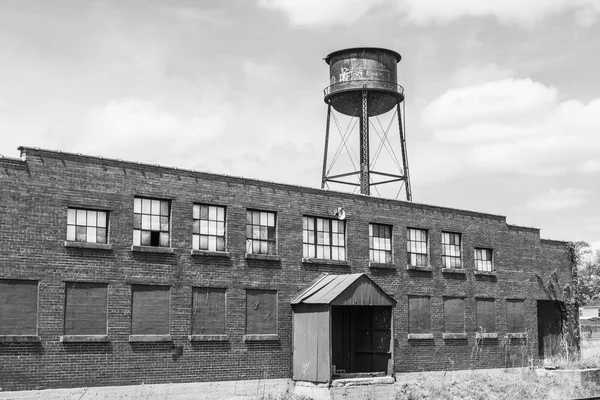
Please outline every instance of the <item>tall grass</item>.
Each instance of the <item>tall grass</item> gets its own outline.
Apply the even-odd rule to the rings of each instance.
[[[594,384],[581,385],[565,376],[537,376],[533,370],[524,370],[520,372],[507,372],[491,375],[483,373],[475,373],[471,375],[454,376],[448,375],[442,379],[428,379],[424,377],[415,383],[402,385],[397,391],[396,400],[434,399],[439,400],[510,400],[518,399],[538,400],[561,400],[580,397],[586,397],[600,394],[600,385]]]

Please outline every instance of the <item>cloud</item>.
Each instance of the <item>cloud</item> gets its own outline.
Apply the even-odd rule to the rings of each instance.
[[[595,172],[598,167],[596,159],[600,151],[600,138],[597,134],[597,128],[600,124],[600,99],[593,100],[586,104],[576,100],[559,101],[558,90],[528,78],[522,79],[511,78],[450,89],[426,106],[421,115],[424,125],[431,129],[437,142],[458,146],[464,155],[462,162],[465,169],[475,167],[486,172],[511,172],[523,175],[555,176],[575,172]]]
[[[585,190],[570,188],[568,189],[560,190],[551,189],[548,193],[528,201],[526,205],[530,208],[543,211],[555,211],[579,206],[585,202],[588,192]]]
[[[584,173],[596,173],[600,172],[600,159],[595,159],[597,160],[588,160],[581,164],[580,167],[580,171]]]
[[[457,70],[451,80],[454,85],[459,87],[485,83],[508,78],[512,78],[515,74],[514,70],[509,68],[503,68],[494,63],[489,63],[483,66],[471,64]]]
[[[272,10],[279,10],[284,12],[287,16],[292,26],[300,27],[323,26],[327,26],[334,24],[348,25],[353,23],[362,17],[372,8],[388,0],[329,0],[325,1],[319,0],[258,0],[259,6]]]
[[[452,22],[464,17],[495,17],[500,23],[509,24],[517,24],[528,27],[536,24],[549,16],[556,15],[569,11],[575,11],[575,21],[583,26],[588,26],[594,23],[600,10],[600,5],[593,0],[493,0],[489,1],[475,0],[456,0],[452,1],[438,0],[331,0],[327,1],[313,0],[258,0],[258,4],[267,9],[283,11],[287,16],[292,25],[298,27],[308,27],[352,24],[378,6],[385,5],[389,10],[400,18],[406,18],[419,24],[439,23],[444,24]]]
[[[174,159],[180,159],[192,148],[198,148],[204,142],[221,134],[225,126],[225,120],[222,114],[217,113],[204,117],[193,115],[185,115],[170,108],[162,100],[156,99],[129,98],[131,99],[113,100],[103,105],[92,108],[78,125],[73,128],[79,130],[77,137],[78,144],[72,144],[79,151],[92,155],[103,155],[146,162],[172,164]],[[186,162],[182,159],[179,166],[186,167]]]

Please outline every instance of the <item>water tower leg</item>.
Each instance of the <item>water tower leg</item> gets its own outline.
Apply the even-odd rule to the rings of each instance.
[[[326,181],[326,176],[328,148],[329,136],[330,126],[331,110],[331,106],[332,105],[328,104],[327,116],[326,129],[325,143],[323,161],[322,180],[321,185],[321,189],[324,189]]]
[[[360,182],[361,194],[370,195],[370,175],[369,166],[370,162],[369,149],[369,131],[368,108],[368,90],[362,90],[362,111],[360,119],[360,142],[361,146],[360,157]]]
[[[405,134],[403,128],[403,124],[401,112],[400,101],[397,104],[397,111],[399,128],[400,136],[401,147],[404,177],[407,201],[412,201],[412,196],[409,171],[407,154]]]

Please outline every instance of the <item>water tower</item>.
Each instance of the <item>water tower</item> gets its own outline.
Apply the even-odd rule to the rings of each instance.
[[[325,146],[323,163],[322,188],[329,187],[329,183],[349,185],[360,189],[360,194],[371,195],[371,187],[394,184],[400,187],[396,199],[404,188],[408,202],[412,200],[403,122],[404,90],[397,82],[397,65],[402,57],[396,52],[382,48],[362,47],[335,51],[324,59],[330,67],[330,84],[324,91],[324,100],[328,107]],[[328,165],[328,159],[332,118],[340,134],[340,145]],[[384,149],[394,162],[381,170],[376,169],[376,163]],[[333,171],[333,167],[345,150],[351,162],[340,171]],[[387,126],[381,123],[380,116],[394,114]],[[350,139],[355,131],[358,131],[357,142],[353,147]],[[350,122],[342,124],[334,111]],[[369,137],[370,130],[376,131],[378,137]],[[393,136],[397,138],[398,146],[391,145]],[[398,136],[391,134],[392,128],[398,131]]]

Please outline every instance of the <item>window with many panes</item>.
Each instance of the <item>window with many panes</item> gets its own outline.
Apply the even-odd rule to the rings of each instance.
[[[376,224],[371,223],[369,226],[369,258],[371,262],[380,263],[392,263],[391,237],[392,231],[392,226],[388,225]]]
[[[197,250],[218,251],[225,251],[226,247],[225,240],[225,207],[199,204],[193,204],[193,249]]]
[[[271,212],[248,210],[247,215],[246,234],[247,232],[246,247],[246,254],[261,254],[276,255],[276,217],[275,213]]]
[[[333,219],[303,216],[303,257],[331,260],[346,260],[345,243],[345,221]]]
[[[443,268],[462,268],[461,251],[461,234],[457,233],[442,232],[442,264]]]
[[[493,266],[492,262],[493,252],[491,249],[475,248],[474,251],[475,269],[479,271],[484,271],[489,272],[493,271]]]
[[[164,200],[136,197],[134,200],[133,244],[138,246],[170,247],[170,201]]]
[[[95,243],[107,244],[107,239],[108,213],[104,211],[93,210],[73,208],[68,208],[67,221],[67,241]]]
[[[428,253],[427,230],[421,229],[407,228],[407,264],[413,266],[429,266]]]

